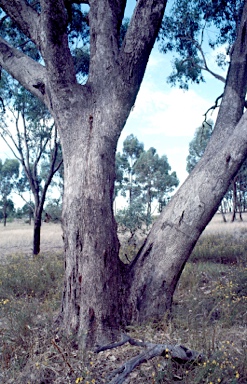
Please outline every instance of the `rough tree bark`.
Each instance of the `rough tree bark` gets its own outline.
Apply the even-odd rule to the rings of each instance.
[[[0,38],[0,65],[29,90],[44,101],[52,113],[60,134],[63,152],[65,180],[63,210],[63,227],[65,251],[65,281],[60,316],[60,326],[70,332],[77,334],[84,345],[104,344],[116,338],[121,327],[132,321],[145,321],[153,317],[160,318],[171,306],[173,293],[182,270],[198,238],[218,207],[232,177],[236,173],[247,153],[247,134],[246,117],[243,113],[244,98],[246,91],[246,24],[247,10],[245,6],[238,39],[234,48],[224,96],[214,134],[203,158],[177,193],[153,227],[144,245],[131,265],[125,266],[118,258],[119,245],[112,207],[115,169],[114,165],[117,142],[137,95],[151,50],[158,32],[166,4],[164,0],[138,0],[123,43],[119,48],[118,37],[126,0],[91,0],[89,17],[90,31],[90,69],[87,83],[83,86],[77,83],[67,38],[68,6],[73,1],[53,0],[41,0],[41,14],[36,13],[24,0],[0,0],[0,5],[16,22],[25,34],[37,44],[44,61],[44,66],[32,60]]]

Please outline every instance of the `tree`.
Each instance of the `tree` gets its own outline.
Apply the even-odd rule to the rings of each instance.
[[[232,179],[245,159],[247,152],[247,115],[243,113],[247,83],[246,68],[247,40],[247,1],[243,2],[244,6],[241,21],[231,54],[231,59],[223,96],[214,132],[202,158],[156,221],[144,244],[130,265],[125,265],[118,259],[119,245],[112,205],[114,189],[115,169],[115,153],[118,139],[135,101],[145,70],[149,56],[160,27],[166,4],[164,0],[138,0],[121,46],[119,36],[126,2],[122,0],[89,0],[90,9],[88,17],[90,29],[90,62],[88,78],[84,85],[78,84],[68,38],[71,15],[71,1],[55,0],[40,0],[40,7],[24,0],[0,0],[1,7],[16,23],[29,40],[37,46],[43,59],[41,63],[34,61],[3,36],[0,39],[0,65],[32,93],[43,101],[50,111],[58,128],[61,139],[64,162],[63,230],[65,253],[65,281],[60,315],[57,321],[61,329],[78,336],[78,342],[88,346],[116,339],[122,327],[129,323],[163,318],[165,312],[171,309],[173,293],[182,270],[199,236],[214,214]]]
[[[56,127],[45,105],[22,87],[18,86],[15,81],[11,81],[11,79],[5,79],[4,93],[5,109],[3,116],[3,123],[0,129],[0,135],[8,146],[15,157],[20,163],[23,171],[22,176],[16,184],[16,190],[29,206],[33,213],[29,212],[29,219],[30,225],[32,215],[34,220],[33,243],[33,254],[36,255],[40,253],[40,239],[42,216],[47,191],[52,182],[53,177],[60,167],[62,163],[62,158],[60,145]],[[31,191],[32,193],[34,204],[24,198],[24,192]],[[9,98],[7,94],[10,94]]]
[[[154,199],[157,199],[159,204],[159,211],[162,212],[162,207],[166,205],[167,201],[169,201],[169,194],[174,191],[174,187],[177,187],[179,183],[175,172],[169,173],[171,168],[165,155],[161,157],[156,153],[156,149],[151,147],[148,151],[142,152],[136,162],[134,167],[136,175],[136,181],[141,187],[142,199],[147,205],[147,216],[151,216],[151,205]]]
[[[2,210],[3,214],[4,226],[6,226],[6,225],[7,216],[9,208],[11,211],[13,208],[11,203],[12,201],[8,199],[8,198],[12,191],[13,190],[15,181],[18,179],[19,175],[19,164],[17,160],[13,159],[6,159],[4,163],[3,164],[1,158],[0,160],[0,191]]]
[[[143,143],[140,143],[138,139],[132,133],[124,140],[123,145],[123,154],[117,153],[116,158],[116,163],[117,167],[116,177],[119,177],[115,180],[118,182],[120,181],[120,184],[117,189],[121,189],[121,192],[124,197],[128,196],[128,202],[130,206],[135,199],[140,195],[140,189],[136,182],[135,177],[135,165],[142,152],[144,151],[144,147]]]
[[[205,151],[207,145],[211,137],[213,130],[213,125],[214,125],[212,120],[209,120],[204,122],[203,121],[202,125],[197,128],[195,132],[194,136],[192,140],[189,144],[189,155],[187,156],[186,163],[186,169],[188,173],[191,173],[199,161],[202,157]]]
[[[4,226],[6,226],[6,223],[7,217],[14,217],[15,215],[15,209],[14,202],[10,199],[6,199],[8,200],[1,200],[0,203],[0,209],[3,211],[0,211],[0,219],[3,219],[4,221]]]

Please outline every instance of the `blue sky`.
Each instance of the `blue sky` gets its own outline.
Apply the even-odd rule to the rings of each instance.
[[[186,158],[188,154],[189,144],[193,137],[197,127],[201,125],[204,119],[204,114],[214,103],[216,99],[223,91],[224,84],[218,80],[214,79],[210,74],[204,74],[206,82],[198,85],[191,85],[187,92],[169,85],[166,80],[172,70],[172,54],[165,55],[159,52],[157,43],[156,43],[150,56],[145,75],[134,107],[129,117],[119,141],[118,150],[121,151],[124,139],[132,133],[143,143],[146,150],[152,147],[156,148],[159,155],[167,155],[168,161],[172,168],[172,171],[176,171],[181,184],[185,180],[188,175],[186,171]],[[206,51],[205,53],[210,68],[223,76],[226,74],[216,66],[215,61],[216,54],[220,51]],[[137,0],[127,0],[126,16],[130,17]],[[217,111],[212,115],[207,116],[216,121]]]
[[[201,125],[204,119],[204,114],[214,103],[217,97],[222,93],[224,84],[214,78],[210,75],[205,75],[206,83],[191,86],[189,90],[185,91],[171,86],[166,82],[167,77],[171,71],[171,56],[161,54],[155,46],[149,60],[145,76],[135,103],[133,110],[130,115],[119,141],[118,150],[122,151],[122,144],[127,135],[132,133],[143,143],[146,150],[152,147],[156,148],[159,155],[167,155],[169,163],[174,171],[176,171],[180,182],[183,182],[187,176],[186,167],[186,158],[188,154],[189,143],[192,139],[196,128]],[[216,119],[216,112],[212,115],[207,116]]]

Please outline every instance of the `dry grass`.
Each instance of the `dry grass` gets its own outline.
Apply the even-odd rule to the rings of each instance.
[[[15,222],[7,223],[6,227],[0,224],[0,242],[1,258],[9,254],[20,254],[31,255],[32,253],[33,230],[33,226],[19,221],[19,222],[13,221]],[[59,250],[62,250],[63,245],[62,238],[62,230],[60,224],[46,223],[42,223],[41,232],[41,252],[51,252]]]
[[[158,343],[181,344],[204,353],[207,357],[205,364],[194,366],[180,366],[168,359],[160,357],[141,365],[133,371],[126,384],[164,383],[171,384],[179,382],[183,384],[245,384],[247,380],[247,267],[245,245],[245,235],[247,231],[247,214],[243,222],[223,223],[221,216],[217,214],[204,232],[200,241],[202,259],[196,263],[187,263],[174,297],[174,310],[172,319],[136,327],[130,327],[128,331],[132,337]],[[61,228],[59,224],[42,224],[41,258],[27,260],[24,256],[31,255],[32,241],[32,228],[28,224],[8,223],[6,228],[0,226],[0,248],[3,255],[16,254],[7,258],[8,262],[0,265],[0,381],[7,384],[67,384],[72,383],[97,384],[110,383],[106,378],[113,369],[118,367],[140,351],[137,347],[126,345],[119,348],[97,354],[73,349],[73,341],[56,335],[53,319],[59,308],[63,269]],[[208,248],[213,253],[228,247],[232,253],[241,242],[243,256],[235,264],[219,263],[220,255],[208,261]],[[229,248],[229,240],[233,237],[237,240]],[[216,244],[211,241],[214,235],[217,240]],[[52,253],[54,257],[48,257]]]
[[[208,225],[205,229],[203,233],[203,235],[208,234],[229,234],[239,236],[243,235],[247,233],[247,213],[243,213],[245,214],[242,214],[243,221],[239,220],[239,215],[237,215],[237,219],[233,222],[231,222],[231,214],[227,214],[225,215],[227,220],[227,223],[223,222],[222,215],[220,214],[216,214]]]

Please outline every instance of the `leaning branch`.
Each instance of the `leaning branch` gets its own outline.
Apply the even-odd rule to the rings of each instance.
[[[37,12],[24,0],[11,0],[13,1],[5,0],[0,0],[0,5],[6,13],[11,19],[15,21],[24,34],[30,38],[34,42],[39,45],[38,42],[40,34],[38,26],[38,22],[39,16]]]
[[[165,358],[169,358],[176,362],[181,364],[190,363],[198,363],[204,360],[204,356],[196,351],[187,348],[181,345],[160,344],[156,344],[149,342],[144,342],[136,340],[126,335],[124,335],[122,340],[119,342],[97,348],[95,354],[108,349],[112,349],[122,345],[128,342],[132,345],[142,347],[146,349],[145,351],[141,353],[127,361],[120,367],[112,372],[108,379],[110,384],[122,384],[132,371],[138,366],[157,356],[162,356]]]
[[[123,71],[124,71],[128,82],[133,76],[138,82],[143,77],[148,59],[159,30],[167,2],[164,0],[140,0],[136,2],[136,6],[128,27],[120,52],[119,62]],[[146,28],[142,28],[145,24]]]
[[[45,93],[46,71],[45,67],[39,63],[33,60],[19,50],[11,46],[7,41],[0,37],[0,66],[3,68],[23,85],[27,89],[45,103],[47,104],[47,101]],[[43,87],[42,89],[38,86],[43,83]],[[44,89],[44,91],[41,90]]]

